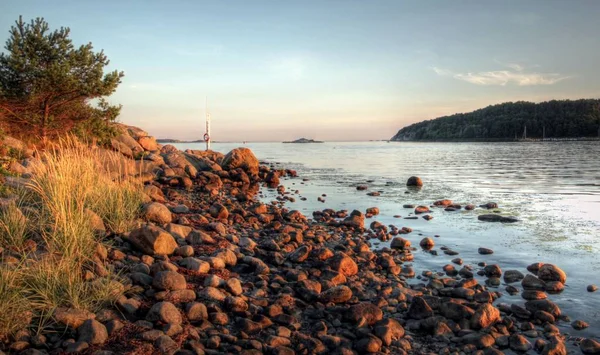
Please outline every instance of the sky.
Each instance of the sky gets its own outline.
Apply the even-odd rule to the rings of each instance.
[[[120,122],[141,127],[158,138],[200,139],[204,133],[205,100],[207,96],[212,120],[211,137],[218,141],[283,141],[302,137],[336,141],[389,139],[402,127],[415,122],[508,101],[590,98],[600,98],[600,46],[599,31],[600,1],[510,0],[499,1],[461,0],[448,1],[354,0],[288,0],[168,1],[0,0],[0,41],[6,41],[11,26],[20,14],[27,20],[43,16],[52,28],[69,27],[74,44],[92,43],[97,50],[102,49],[111,61],[110,68],[125,71],[125,77],[110,102],[123,104]]]

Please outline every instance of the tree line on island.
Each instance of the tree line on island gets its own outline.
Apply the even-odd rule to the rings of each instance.
[[[600,99],[581,99],[579,100],[555,100],[539,103],[521,101],[517,102],[510,102],[494,105],[468,113],[460,113],[420,122],[401,128],[391,141],[443,141],[510,140],[552,138],[588,138],[600,136]]]

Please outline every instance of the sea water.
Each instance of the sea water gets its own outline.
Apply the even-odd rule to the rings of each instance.
[[[252,149],[259,160],[277,164],[281,167],[297,170],[299,178],[282,180],[288,191],[300,190],[295,203],[287,202],[287,208],[299,210],[310,218],[313,211],[327,208],[365,211],[369,207],[379,207],[381,213],[365,223],[376,220],[384,224],[411,227],[413,232],[405,236],[415,247],[423,237],[433,237],[438,255],[416,250],[412,265],[418,276],[423,270],[439,271],[454,258],[459,257],[478,270],[477,263],[499,264],[503,270],[516,269],[526,274],[526,266],[535,262],[555,263],[569,275],[564,292],[548,296],[572,319],[582,319],[591,325],[586,330],[576,331],[567,323],[561,322],[563,331],[576,336],[600,337],[600,292],[588,293],[585,286],[600,283],[600,141],[574,142],[476,143],[348,142],[334,142],[318,144],[243,143],[213,143],[212,149],[224,153],[241,146]],[[491,212],[484,210],[447,212],[440,208],[432,208],[432,220],[403,218],[412,215],[413,210],[403,208],[404,204],[429,205],[440,199],[450,199],[459,204],[497,202],[501,214],[517,217],[521,222],[510,224],[480,222],[477,215]],[[504,291],[505,284],[496,289],[504,294],[496,302],[524,304],[524,300],[519,295],[511,296]],[[406,180],[411,176],[420,176],[425,183],[419,191],[406,189]],[[204,144],[181,144],[174,144],[180,149],[204,149]],[[276,199],[276,191],[264,188],[263,195],[266,202]],[[445,246],[459,252],[458,256],[445,255],[439,248]],[[479,246],[494,249],[493,255],[478,255]],[[380,242],[376,239],[371,241],[374,248],[389,246],[389,242]],[[360,184],[368,185],[368,190],[359,192],[356,188]],[[378,197],[366,196],[371,191],[381,191]],[[422,282],[415,278],[410,283]],[[318,202],[320,196],[326,202]]]

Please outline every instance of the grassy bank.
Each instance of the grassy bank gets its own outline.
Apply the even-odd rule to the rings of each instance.
[[[107,236],[129,230],[139,216],[143,195],[141,183],[128,178],[130,172],[110,170],[120,157],[115,154],[88,147],[73,140],[65,140],[53,149],[39,155],[44,164],[27,180],[11,191],[16,199],[0,208],[0,247],[4,250],[2,263],[0,267],[0,337],[5,339],[19,330],[30,326],[38,332],[58,325],[53,313],[59,306],[94,312],[111,303],[120,295],[122,286],[115,284],[118,276],[105,267],[106,249],[103,244],[111,241]]]

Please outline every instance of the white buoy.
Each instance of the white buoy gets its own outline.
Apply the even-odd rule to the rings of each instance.
[[[211,139],[210,134],[210,114],[208,108],[207,97],[205,102],[206,118],[206,122],[205,133],[203,138],[206,143],[206,151],[210,150],[210,143]]]

